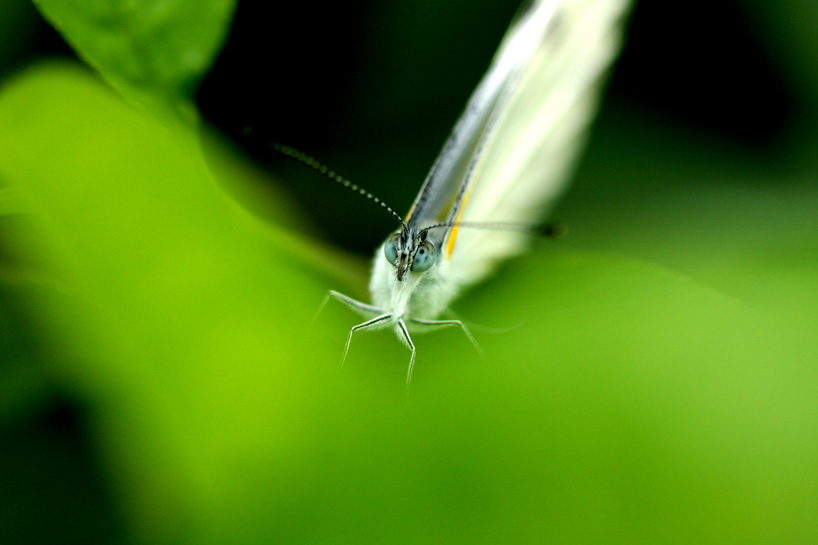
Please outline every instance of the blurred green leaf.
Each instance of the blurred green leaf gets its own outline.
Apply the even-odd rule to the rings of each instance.
[[[129,100],[151,108],[162,107],[189,117],[195,115],[191,100],[198,84],[212,64],[228,33],[235,4],[234,0],[146,0],[135,2],[112,2],[104,0],[34,0],[42,13],[88,63],[96,69]]]
[[[2,17],[0,17],[0,70],[5,71],[9,62],[14,62],[15,56],[18,55],[33,43],[36,37],[35,26],[38,19],[38,13],[29,0],[3,0],[0,4],[2,11]]]
[[[18,192],[14,189],[6,187],[0,187],[0,216],[5,216],[23,212],[23,206],[20,200]]]
[[[203,493],[200,470],[223,455],[202,445],[214,441],[231,451],[249,438],[234,410],[250,409],[278,422],[266,429],[275,436],[296,423],[278,411],[292,412],[292,396],[301,390],[297,385],[325,367],[305,363],[321,349],[301,341],[299,335],[324,293],[313,275],[306,274],[292,255],[302,246],[289,237],[263,231],[226,197],[204,166],[195,136],[174,130],[126,106],[91,77],[75,68],[52,66],[33,71],[7,86],[0,100],[0,172],[29,202],[38,226],[10,243],[21,257],[35,255],[48,262],[70,297],[47,300],[37,311],[42,317],[44,335],[58,340],[76,364],[57,373],[65,387],[77,391],[98,409],[100,431],[114,469],[138,520],[160,534],[186,526],[190,499]],[[240,393],[248,381],[258,386],[258,395]],[[197,451],[206,457],[195,462],[187,457]],[[142,462],[132,459],[134,452],[143,452]],[[247,422],[254,430],[259,422],[254,418]]]
[[[460,301],[460,312],[473,321],[511,331],[476,333],[489,358],[484,365],[457,330],[420,336],[413,392],[407,400],[402,387],[409,353],[387,332],[354,338],[346,368],[339,372],[338,359],[349,327],[357,320],[343,308],[328,306],[312,327],[309,320],[327,288],[345,288],[322,272],[344,267],[323,249],[282,229],[261,226],[237,207],[211,177],[194,136],[135,112],[80,70],[48,65],[16,79],[0,94],[0,173],[28,202],[40,229],[16,240],[13,251],[49,260],[68,294],[34,306],[48,326],[42,332],[72,354],[57,375],[92,406],[96,434],[137,541],[145,543],[421,543],[432,542],[503,543],[787,543],[817,540],[818,408],[814,342],[795,326],[802,318],[754,308],[670,270],[625,258],[543,244]],[[265,216],[278,217],[274,203]]]

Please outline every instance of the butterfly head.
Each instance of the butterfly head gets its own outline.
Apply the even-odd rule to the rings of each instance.
[[[437,251],[434,244],[427,238],[427,230],[419,230],[404,226],[400,231],[392,234],[387,240],[384,246],[385,259],[395,267],[397,280],[401,283],[410,271],[416,273],[422,273],[427,271],[435,264],[437,257]]]

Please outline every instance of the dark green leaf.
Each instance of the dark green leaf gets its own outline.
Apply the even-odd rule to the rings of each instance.
[[[36,4],[44,15],[88,63],[99,71],[107,80],[130,100],[151,107],[166,107],[189,116],[194,114],[189,103],[199,82],[213,62],[228,32],[235,3],[231,0],[144,0],[136,2],[122,2],[102,0],[35,0]]]

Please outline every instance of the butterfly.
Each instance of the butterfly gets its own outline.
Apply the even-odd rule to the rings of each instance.
[[[369,192],[339,176],[311,158],[285,146],[278,149],[369,198],[392,214],[401,226],[376,250],[370,283],[371,305],[330,290],[320,308],[332,297],[367,319],[349,330],[341,361],[345,360],[355,332],[391,328],[411,352],[406,379],[407,388],[411,383],[416,352],[411,332],[459,326],[481,355],[482,351],[468,327],[460,319],[439,319],[463,290],[485,278],[499,262],[523,251],[531,237],[531,226],[537,223],[560,193],[599,98],[603,76],[617,54],[627,0],[535,0],[517,13],[489,68],[469,100],[405,218]]]

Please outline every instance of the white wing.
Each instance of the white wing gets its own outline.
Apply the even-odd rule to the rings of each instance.
[[[464,191],[464,200],[459,220],[465,222],[539,222],[560,192],[580,149],[584,132],[595,114],[603,77],[619,50],[622,20],[628,0],[537,0],[512,24],[476,94],[497,91],[498,97],[489,122],[483,124],[472,176]],[[497,262],[523,250],[528,239],[524,234],[507,231],[463,228],[451,231],[450,270],[455,283],[464,286],[477,282],[492,270]]]

